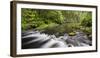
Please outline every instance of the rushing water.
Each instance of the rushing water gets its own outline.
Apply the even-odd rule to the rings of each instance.
[[[37,48],[55,48],[68,47],[84,46],[90,46],[92,44],[91,40],[89,40],[87,36],[84,34],[80,32],[76,32],[76,35],[74,36],[69,36],[67,33],[62,36],[57,37],[54,35],[50,35],[43,33],[38,32],[40,31],[26,31],[28,32],[23,32],[22,35],[22,49],[26,49]]]

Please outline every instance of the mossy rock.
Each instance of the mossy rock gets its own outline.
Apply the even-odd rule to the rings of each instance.
[[[69,36],[75,36],[77,34],[75,32],[71,32],[70,31]]]

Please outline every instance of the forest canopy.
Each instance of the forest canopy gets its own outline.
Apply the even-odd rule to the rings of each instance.
[[[40,9],[36,9],[22,8],[21,11],[21,25],[22,31],[33,30],[37,30],[50,33],[51,34],[57,33],[55,34],[61,33],[59,34],[63,33],[67,33],[72,34],[75,32],[73,31],[80,30],[86,33],[87,34],[91,34],[92,30],[92,12],[90,11],[79,11],[65,10],[52,10]]]

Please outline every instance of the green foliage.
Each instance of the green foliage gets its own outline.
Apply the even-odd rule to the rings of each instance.
[[[56,33],[54,34],[60,35],[58,34],[69,33],[70,35],[74,35],[76,34],[72,31],[79,30],[86,32],[84,33],[91,34],[92,30],[91,32],[92,28],[91,29],[92,25],[92,13],[89,11],[78,11],[64,10],[53,10],[39,9],[34,9],[22,8],[21,11],[21,19],[22,19],[21,21],[22,31],[30,30],[30,29],[42,31],[47,32],[52,34]]]
[[[82,29],[81,30],[88,35],[91,35],[92,33],[92,27],[85,27]]]
[[[86,15],[82,21],[81,20],[81,25],[87,27],[91,27],[92,25],[92,16],[91,12],[90,12],[86,14],[87,16]]]
[[[84,19],[81,23],[81,25],[87,27],[91,27],[92,26],[92,22],[91,19]]]

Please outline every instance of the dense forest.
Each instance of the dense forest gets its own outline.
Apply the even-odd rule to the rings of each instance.
[[[91,35],[92,31],[92,13],[89,11],[79,11],[63,10],[54,10],[38,9],[34,9],[22,8],[21,13],[21,17],[22,21],[20,22],[22,22],[21,27],[22,25],[22,31],[33,30],[37,30],[41,32],[43,32],[49,34],[55,34],[56,36],[60,35],[64,35],[62,34],[67,33],[72,36],[75,35],[75,31],[82,31],[88,35]]]

